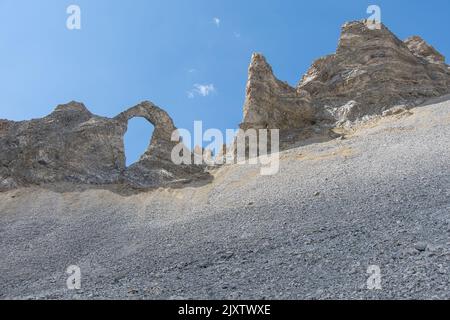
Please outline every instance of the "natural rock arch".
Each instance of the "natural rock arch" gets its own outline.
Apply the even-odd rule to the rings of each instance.
[[[144,154],[142,158],[158,158],[162,160],[171,160],[171,152],[176,143],[176,142],[171,141],[172,134],[176,129],[172,119],[170,117],[166,112],[152,103],[147,101],[145,101],[123,112],[114,118],[124,128],[124,132],[126,132],[128,125],[128,121],[134,118],[140,117],[145,119],[154,126],[153,134],[147,150]]]
[[[49,115],[43,118],[19,122],[0,120],[0,192],[31,184],[41,184],[63,182],[97,185],[124,183],[134,188],[147,188],[182,185],[188,181],[200,179],[207,181],[210,177],[201,166],[175,165],[171,160],[171,154],[178,141],[171,141],[172,134],[176,129],[172,120],[167,113],[147,100],[121,113],[113,119],[94,115],[82,103],[74,102],[59,106]],[[136,117],[144,118],[155,127],[149,146],[143,156],[130,167],[126,167],[124,147],[124,137],[127,130],[129,120]]]
[[[163,185],[168,182],[175,183],[207,178],[209,179],[209,174],[203,173],[203,166],[177,165],[173,163],[171,157],[173,149],[180,141],[172,141],[172,135],[177,129],[169,115],[163,110],[150,102],[146,101],[123,112],[114,118],[122,127],[125,134],[130,119],[137,117],[142,117],[151,123],[154,127],[154,131],[147,151],[141,156],[140,160],[124,170],[123,179],[126,181],[132,181],[134,186],[144,188]]]

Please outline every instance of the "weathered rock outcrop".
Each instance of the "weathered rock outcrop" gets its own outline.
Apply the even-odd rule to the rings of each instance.
[[[344,25],[336,54],[317,60],[304,77],[299,85],[298,89],[307,91],[311,94],[314,106],[320,111],[325,108],[336,108],[347,106],[349,102],[353,101],[351,109],[347,116],[348,120],[356,120],[367,115],[380,114],[385,110],[397,105],[402,104],[411,106],[423,103],[426,99],[446,94],[450,89],[450,74],[447,67],[444,63],[444,58],[422,40],[402,42],[382,24],[381,29],[369,30],[364,22],[352,22]]]
[[[402,42],[383,25],[378,29],[369,29],[363,21],[344,24],[336,53],[319,59],[313,63],[296,88],[292,87],[276,78],[270,66],[261,54],[254,54],[250,64],[242,129],[280,129],[280,148],[285,149],[311,139],[327,139],[337,137],[331,129],[340,123],[357,120],[371,115],[394,114],[423,102],[427,99],[444,95],[450,92],[450,67],[445,64],[445,58],[435,49],[417,35]],[[91,114],[82,103],[72,102],[58,107],[49,115],[41,119],[19,122],[0,120],[0,190],[9,189],[24,185],[69,182],[84,184],[125,184],[140,188],[146,188],[177,184],[199,178],[209,178],[202,166],[173,164],[171,157],[172,150],[178,142],[170,141],[176,128],[172,120],[166,112],[149,102],[143,102],[111,119]],[[123,139],[129,120],[134,117],[143,117],[154,125],[155,130],[147,151],[135,164],[126,168]],[[222,159],[226,154],[225,150],[218,155]],[[213,158],[211,153],[206,158]]]
[[[203,168],[196,166],[179,166],[172,163],[171,152],[176,142],[171,141],[172,132],[176,129],[172,120],[166,112],[149,102],[144,102],[124,112],[112,119],[93,115],[82,103],[72,102],[66,105],[60,105],[49,115],[41,119],[18,122],[0,120],[0,189],[8,189],[23,185],[62,182],[71,182],[85,184],[108,184],[125,183],[135,187],[156,187],[203,175]],[[148,149],[138,162],[127,169],[125,159],[123,136],[127,130],[128,120],[135,117],[143,117],[156,127]]]
[[[442,55],[434,48],[425,42],[421,37],[417,36],[413,36],[405,40],[405,43],[411,52],[416,56],[422,59],[425,59],[428,63],[432,63],[436,64],[445,65],[445,57]]]
[[[382,24],[381,29],[370,30],[363,21],[347,23],[343,27],[336,53],[316,60],[295,89],[278,80],[273,76],[271,68],[260,54],[254,55],[250,66],[246,100],[244,108],[244,118],[241,127],[258,129],[265,126],[273,128],[288,129],[307,128],[308,124],[331,123],[348,120],[353,121],[368,116],[378,114],[397,105],[415,106],[430,98],[450,93],[450,72],[443,56],[419,37],[411,37],[404,42],[400,40]]]
[[[246,128],[265,129],[270,128],[283,129],[290,129],[298,127],[304,127],[314,121],[315,113],[311,105],[309,92],[298,90],[279,80],[274,75],[272,69],[261,54],[254,54],[249,68],[249,73],[244,110],[244,120],[241,128],[245,130]]]
[[[253,129],[280,129],[280,149],[286,149],[292,147],[302,141],[316,136],[329,137],[335,137],[335,134],[328,129],[316,125],[317,119],[317,112],[311,100],[311,95],[305,90],[297,89],[292,87],[288,84],[277,79],[274,75],[271,67],[267,62],[264,56],[256,52],[252,57],[249,72],[244,109],[244,118],[240,128],[244,130]],[[236,146],[233,146],[233,152],[236,153]]]

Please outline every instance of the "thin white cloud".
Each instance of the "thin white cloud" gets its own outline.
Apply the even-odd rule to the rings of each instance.
[[[213,23],[218,27],[220,27],[221,22],[220,18],[216,17],[213,18]]]
[[[194,86],[196,91],[201,95],[203,96],[207,96],[210,94],[215,92],[215,88],[213,84],[204,85],[196,84]]]
[[[191,90],[187,92],[188,98],[192,99],[196,96],[200,96],[205,97],[210,95],[217,91],[214,85],[215,84],[194,84],[194,88]]]

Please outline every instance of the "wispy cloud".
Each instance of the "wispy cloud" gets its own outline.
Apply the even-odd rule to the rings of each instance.
[[[218,27],[220,27],[221,22],[220,18],[216,17],[213,18],[213,23]]]
[[[215,88],[214,84],[194,84],[194,88],[191,90],[187,92],[188,98],[192,99],[196,96],[200,96],[205,97],[216,92],[216,88]]]
[[[211,93],[213,93],[215,92],[215,88],[213,84],[203,85],[196,84],[194,86],[198,93],[203,96],[207,96]]]

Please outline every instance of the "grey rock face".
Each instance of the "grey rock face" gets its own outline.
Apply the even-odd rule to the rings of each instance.
[[[72,102],[66,105],[60,105],[49,115],[41,119],[19,122],[8,121],[1,132],[0,139],[0,172],[1,180],[12,179],[17,184],[36,184],[60,181],[70,181],[82,183],[111,183],[118,180],[121,172],[125,169],[125,158],[121,138],[124,134],[126,128],[118,122],[91,114],[83,104]]]
[[[144,102],[122,113],[113,119],[93,115],[82,103],[72,102],[58,107],[51,114],[41,119],[18,122],[0,120],[0,189],[10,189],[22,185],[61,182],[70,182],[86,184],[102,184],[125,183],[135,187],[155,187],[176,181],[197,174],[201,175],[203,171],[201,167],[177,166],[171,162],[171,151],[176,142],[171,141],[172,132],[176,129],[171,118],[161,109],[149,102]],[[134,117],[143,117],[153,124],[155,128],[152,140],[146,152],[137,163],[130,167],[126,168],[123,137],[127,129],[128,120]]]
[[[442,96],[450,92],[450,77],[449,66],[445,64],[445,58],[431,46],[418,36],[412,37],[404,42],[400,40],[383,25],[380,30],[370,30],[363,21],[347,23],[343,26],[336,54],[323,57],[314,62],[295,89],[275,78],[270,67],[260,54],[254,55],[250,66],[243,122],[241,127],[258,129],[265,126],[282,129],[301,129],[317,123],[331,123],[357,120],[370,115],[381,115],[384,111],[401,104],[410,107],[417,105],[432,97]]]

